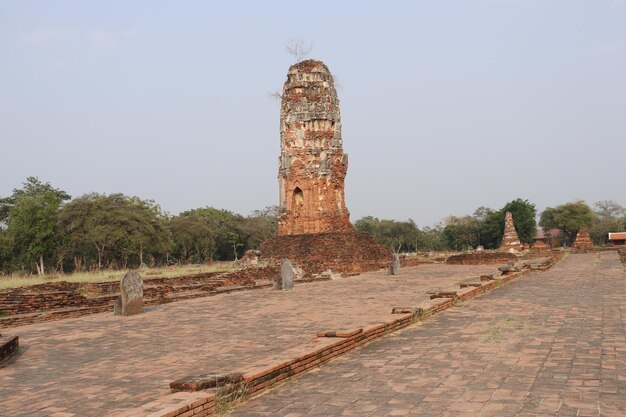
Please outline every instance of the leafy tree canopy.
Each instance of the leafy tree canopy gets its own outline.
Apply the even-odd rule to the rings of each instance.
[[[354,223],[355,228],[360,231],[368,233],[379,243],[386,246],[392,250],[398,252],[402,250],[415,250],[418,243],[419,231],[414,221],[410,219],[407,221],[401,221],[381,219],[370,216],[366,216]]]
[[[573,242],[579,229],[583,227],[590,227],[595,219],[595,215],[589,206],[583,201],[576,201],[560,205],[554,208],[548,207],[542,212],[539,223],[544,230],[557,229],[561,230],[561,234],[563,238],[564,243],[569,245]]]

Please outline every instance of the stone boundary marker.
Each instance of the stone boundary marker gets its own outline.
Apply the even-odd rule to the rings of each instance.
[[[142,313],[144,311],[143,304],[143,280],[140,274],[134,271],[129,271],[120,279],[120,294],[114,306],[114,315],[128,316]]]
[[[243,374],[235,372],[225,375],[212,374],[190,376],[171,382],[170,386],[174,393],[134,409],[124,410],[113,415],[113,417],[145,416],[150,417],[200,417],[222,412],[226,403],[243,399],[247,396],[257,394],[288,378],[295,376],[372,341],[450,308],[458,302],[489,292],[514,279],[530,273],[532,269],[528,268],[519,272],[509,273],[498,277],[488,276],[481,276],[479,282],[464,286],[457,291],[436,295],[427,306],[403,307],[394,307],[391,313],[401,315],[396,319],[367,328],[360,328],[349,330],[323,331],[314,336],[332,341],[324,346],[287,361],[282,362],[267,368],[253,371]],[[532,272],[547,270],[563,258],[563,254],[541,264],[541,268],[533,269]],[[200,387],[212,387],[207,390]]]

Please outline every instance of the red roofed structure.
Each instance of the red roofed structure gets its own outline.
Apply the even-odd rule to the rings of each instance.
[[[546,233],[542,228],[538,228],[537,231],[534,242],[533,247],[538,248],[543,248],[550,247],[548,248],[557,247],[561,245],[559,237],[561,233],[559,229],[551,229]]]
[[[626,232],[621,232],[611,233],[612,232],[608,233],[608,238],[610,242],[617,246],[626,246]]]

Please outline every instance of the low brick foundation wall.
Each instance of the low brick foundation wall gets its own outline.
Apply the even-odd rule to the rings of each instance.
[[[506,252],[476,252],[474,253],[468,253],[450,256],[450,257],[446,259],[446,264],[461,265],[482,265],[503,264],[507,264],[508,261],[516,262],[519,258],[514,254]]]
[[[0,328],[83,316],[89,314],[111,311],[119,293],[119,281],[92,283],[73,283],[62,281],[9,289],[0,291]],[[182,300],[210,296],[227,292],[263,288],[256,283],[269,281],[278,274],[278,268],[273,265],[263,268],[251,268],[225,273],[204,273],[172,278],[149,278],[144,280],[144,305],[157,305]]]

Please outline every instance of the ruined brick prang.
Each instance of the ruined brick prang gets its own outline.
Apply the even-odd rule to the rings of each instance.
[[[594,247],[588,231],[586,228],[581,228],[577,233],[573,246],[574,249],[579,252],[588,252],[593,251]]]
[[[279,158],[279,172],[280,206],[282,213],[278,223],[278,235],[291,235],[349,231],[353,231],[344,197],[344,181],[348,165],[348,155],[343,153],[339,104],[332,75],[326,65],[322,61],[306,60],[293,65],[289,69],[282,96],[280,120],[281,154]]]
[[[520,250],[522,246],[515,228],[511,212],[506,212],[505,219],[504,231],[501,245],[499,250],[509,250],[511,249]]]

